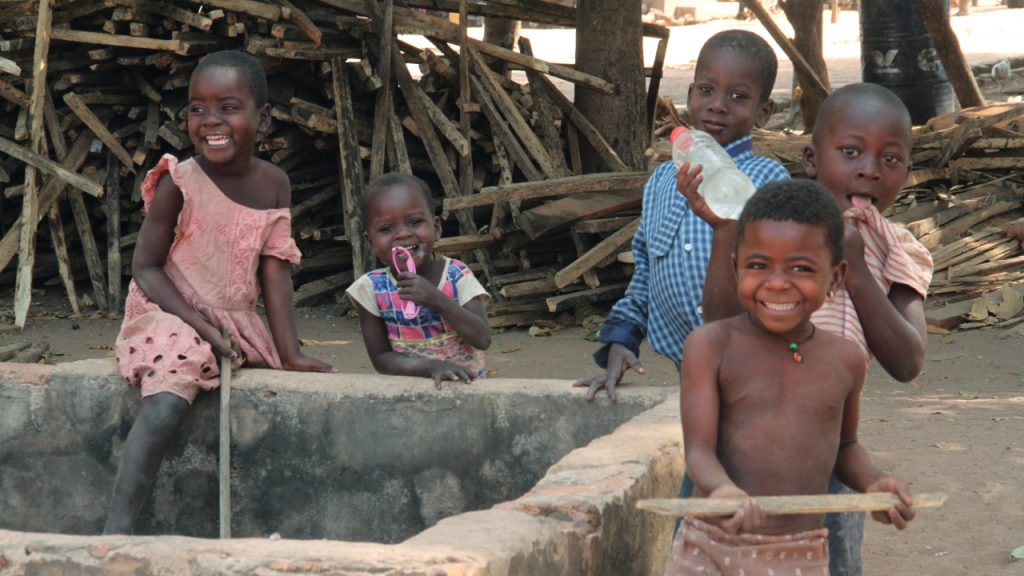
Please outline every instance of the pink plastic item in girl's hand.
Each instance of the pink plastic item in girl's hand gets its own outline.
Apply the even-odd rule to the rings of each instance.
[[[402,272],[397,256],[399,252],[404,255],[407,266],[407,271],[414,274],[416,273],[416,268],[415,263],[409,250],[403,247],[393,247],[392,254],[393,265],[396,272]],[[419,307],[414,302],[408,301],[403,303],[399,298],[395,305],[402,310],[403,316],[407,319],[412,319],[417,317],[419,313]]]

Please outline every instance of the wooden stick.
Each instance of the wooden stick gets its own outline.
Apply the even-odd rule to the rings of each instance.
[[[230,445],[230,407],[232,366],[230,357],[222,355],[220,359],[220,427],[219,450],[219,509],[220,539],[226,539],[231,538],[231,510]],[[231,348],[231,338],[226,332],[223,336],[227,346]]]
[[[821,79],[788,37],[782,31],[774,21],[771,16],[758,0],[740,0],[755,16],[765,28],[783,51],[790,59],[795,67],[810,79],[812,84],[809,88],[819,91],[823,100],[829,94],[829,90]]]
[[[252,0],[189,0],[196,4],[203,4],[213,6],[235,12],[239,12],[274,22],[280,20],[282,16],[282,11],[280,7],[265,3]]]
[[[667,51],[668,38],[664,38],[659,41],[651,74],[648,89],[646,106],[647,108],[647,125],[649,132],[653,133],[660,83],[663,76],[663,69]]]
[[[899,503],[899,498],[893,494],[885,492],[878,493],[756,497],[768,515],[801,514],[814,514],[844,512],[867,512],[885,510]],[[731,515],[740,509],[745,500],[738,498],[672,498],[668,499],[641,499],[637,504],[638,509],[650,511],[663,516],[676,517],[688,516],[699,517]],[[914,509],[928,508],[941,506],[948,497],[942,493],[925,493],[915,495],[912,499]]]
[[[378,37],[377,62],[377,74],[382,82],[381,88],[377,91],[374,112],[374,118],[369,179],[372,179],[384,174],[387,149],[387,140],[390,129],[390,116],[393,112],[392,79],[392,62],[391,53],[394,44],[393,25],[393,0],[384,0],[383,6],[378,6],[376,0],[368,0],[367,6],[373,11],[375,31]],[[404,62],[395,61],[396,65],[404,66]]]
[[[464,139],[469,143],[471,136],[471,128],[470,105],[472,99],[469,60],[465,58],[459,58],[458,67],[459,96],[457,102],[459,114],[459,130]],[[459,179],[462,195],[467,196],[471,195],[474,189],[473,182],[474,172],[472,154],[468,153],[460,156],[459,161]],[[459,30],[458,41],[460,46],[465,46],[468,42],[468,0],[459,0]]]
[[[65,102],[79,119],[101,140],[128,169],[134,173],[135,168],[130,155],[117,138],[113,136],[103,123],[80,98],[75,92],[67,92],[63,98]]]
[[[609,255],[617,251],[633,237],[640,223],[640,218],[636,218],[630,223],[608,236],[587,252],[555,274],[555,283],[558,288],[562,288],[573,282],[585,272],[590,270]]]

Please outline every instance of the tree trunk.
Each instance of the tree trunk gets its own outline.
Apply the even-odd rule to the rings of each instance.
[[[484,41],[493,44],[509,49],[514,50],[517,43],[521,28],[521,21],[517,20],[493,17],[487,17],[484,22]],[[497,59],[489,59],[490,67],[502,76],[506,76],[509,64],[505,61]]]
[[[948,77],[954,89],[961,107],[965,108],[985,105],[985,100],[978,86],[975,78],[965,58],[956,35],[950,24],[949,12],[943,0],[918,0],[918,4],[933,44],[939,56]],[[969,6],[969,0],[960,0],[961,6]]]
[[[616,86],[616,92],[610,96],[594,90],[576,86],[574,99],[576,106],[593,124],[627,165],[636,169],[643,165],[643,152],[648,144],[649,128],[646,124],[645,83],[642,43],[641,0],[580,0],[577,10],[577,33],[576,66],[578,70],[603,78]],[[581,142],[584,172],[607,170],[587,143]]]
[[[823,9],[821,0],[789,0],[781,5],[795,32],[793,43],[796,48],[820,78],[825,87],[831,90],[826,64],[823,57],[822,36],[822,21]],[[815,120],[824,98],[818,91],[808,89],[811,79],[800,73],[796,72],[802,91],[800,106],[805,132],[813,131]]]

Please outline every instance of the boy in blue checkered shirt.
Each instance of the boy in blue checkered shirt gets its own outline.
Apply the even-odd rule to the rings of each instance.
[[[587,399],[592,401],[603,387],[614,402],[617,398],[615,388],[627,370],[632,369],[643,375],[644,370],[638,358],[640,344],[646,335],[654,352],[672,360],[679,370],[684,341],[691,331],[703,322],[701,306],[704,285],[713,243],[732,241],[733,229],[713,233],[712,228],[691,210],[681,191],[693,182],[696,171],[678,171],[672,161],[659,165],[645,185],[641,223],[632,242],[635,270],[625,296],[616,303],[601,330],[600,339],[602,346],[593,356],[606,373],[577,381],[574,386],[589,387]],[[770,97],[777,71],[777,58],[768,43],[750,31],[728,30],[713,35],[700,50],[687,102],[691,125],[713,136],[757,188],[768,182],[789,178],[789,172],[775,160],[753,155],[751,129],[767,121],[774,106]],[[706,283],[713,286],[717,280],[711,277]],[[725,282],[736,282],[730,276]]]

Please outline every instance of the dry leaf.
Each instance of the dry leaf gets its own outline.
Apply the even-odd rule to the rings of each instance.
[[[543,337],[550,336],[554,329],[549,327],[544,327],[536,325],[532,325],[528,331],[528,335],[532,337]]]
[[[498,374],[499,370],[497,369],[490,369],[485,372],[485,377],[487,378],[491,378]]]
[[[503,353],[512,353],[520,350],[522,346],[513,346],[500,351]]]
[[[932,334],[938,334],[943,335],[950,334],[950,331],[944,328],[929,324],[925,327],[927,328],[927,333]]]

